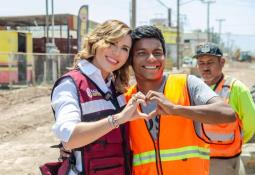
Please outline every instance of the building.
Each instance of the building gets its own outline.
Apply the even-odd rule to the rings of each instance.
[[[38,53],[46,53],[46,43],[52,42],[53,30],[54,29],[54,42],[61,53],[77,53],[77,16],[69,14],[54,14],[54,28],[52,28],[51,25],[51,15],[49,15],[48,23],[46,19],[46,15],[21,16],[14,16],[0,17],[0,30],[16,31],[21,32],[31,32],[33,40],[33,52]],[[98,23],[93,21],[89,21],[89,25],[88,30],[89,31],[95,27]]]

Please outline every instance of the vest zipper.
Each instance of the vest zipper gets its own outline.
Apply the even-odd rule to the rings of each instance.
[[[158,174],[159,175],[163,175],[162,169],[161,166],[160,152],[159,149],[159,142],[158,141],[154,141],[154,145],[156,153],[156,163]]]
[[[159,132],[160,128],[158,131],[158,134],[157,139],[158,140],[154,141],[153,137],[150,132],[148,127],[146,121],[144,120],[147,130],[148,131],[154,146],[154,149],[156,153],[156,157],[154,158],[156,158],[156,162],[157,174],[159,175],[163,175],[163,172],[161,166],[162,168],[161,163],[159,149]],[[159,129],[160,127],[160,116],[159,118]]]
[[[157,165],[159,169],[160,173],[160,175],[163,175],[162,165],[160,153],[160,145],[158,144],[160,144],[159,140],[160,132],[160,121],[161,117],[159,114],[158,119],[158,126],[157,139],[156,144],[155,142],[157,152],[157,156],[158,160],[159,160]]]

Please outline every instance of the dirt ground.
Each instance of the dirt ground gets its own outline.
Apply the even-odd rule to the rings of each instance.
[[[27,87],[29,88],[14,90],[0,90],[0,166],[1,168],[0,175],[36,175],[40,174],[38,167],[45,162],[56,161],[58,156],[58,150],[49,147],[54,144],[58,144],[58,140],[53,135],[51,131],[51,127],[54,121],[50,105],[50,87]],[[227,65],[224,71],[228,74],[232,75],[241,80],[250,88],[255,82],[255,63],[251,64],[243,63],[232,63]]]
[[[8,91],[0,91],[0,164],[1,170],[0,174],[19,175],[35,175],[40,174],[38,166],[45,162],[57,160],[57,150],[49,148],[50,145],[58,143],[57,139],[53,135],[51,131],[51,127],[54,122],[50,106],[50,89],[43,87],[28,87],[30,88]]]

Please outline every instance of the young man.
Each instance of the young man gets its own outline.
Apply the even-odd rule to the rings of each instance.
[[[192,175],[205,175],[209,174],[209,145],[202,139],[201,122],[213,124],[225,122],[227,123],[235,121],[235,115],[233,110],[220,99],[218,95],[214,92],[202,81],[194,76],[188,76],[183,74],[177,75],[163,75],[166,52],[164,39],[160,30],[153,26],[141,26],[134,29],[131,35],[133,41],[133,45],[131,51],[131,64],[134,71],[137,84],[129,89],[126,95],[127,100],[132,99],[132,100],[141,99],[145,100],[146,104],[140,106],[140,110],[145,113],[154,113],[156,117],[148,121],[141,119],[135,120],[130,122],[130,137],[131,149],[133,152],[133,175],[140,175],[154,174],[162,175],[174,174],[183,175],[189,174]],[[131,96],[138,91],[142,92],[139,95]]]
[[[241,82],[231,77],[225,76],[222,71],[224,66],[225,60],[221,51],[217,45],[213,43],[204,43],[198,46],[197,46],[195,58],[197,58],[197,62],[198,70],[201,75],[204,82],[208,85],[226,101],[226,103],[229,103],[234,110],[238,116],[236,122],[229,124],[214,125],[202,124],[205,138],[211,145],[210,175],[238,175],[239,171],[240,155],[243,141],[246,142],[253,136],[255,129],[255,106],[253,102],[248,88]],[[242,133],[242,126],[244,131]]]

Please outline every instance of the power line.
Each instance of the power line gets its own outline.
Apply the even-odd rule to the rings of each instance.
[[[243,37],[255,37],[255,34],[239,34],[231,33],[232,36]],[[222,35],[227,35],[227,33],[222,33]]]
[[[196,0],[191,0],[181,3],[180,4],[181,6],[192,2]]]
[[[160,0],[156,0],[156,1],[166,8],[169,8],[167,5]],[[190,3],[194,1],[197,1],[195,0],[191,0],[184,2],[180,3],[180,6]]]
[[[168,9],[169,7],[164,3],[160,0],[156,0],[156,1],[166,8]]]

